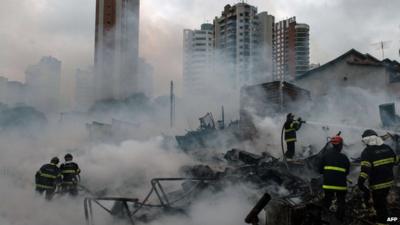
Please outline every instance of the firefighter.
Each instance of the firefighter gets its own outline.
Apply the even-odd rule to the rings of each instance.
[[[305,122],[300,119],[302,118],[298,118],[297,120],[294,119],[294,115],[292,113],[288,113],[286,121],[284,125],[285,137],[285,141],[287,145],[287,152],[285,153],[285,157],[290,159],[294,157],[295,151],[295,142],[297,141],[296,136],[296,131],[297,131],[301,128],[301,124]]]
[[[322,157],[319,167],[319,171],[323,176],[323,183],[324,197],[323,204],[325,209],[329,210],[333,199],[336,195],[337,203],[337,210],[335,215],[338,220],[342,221],[345,215],[345,200],[347,192],[347,175],[349,174],[350,166],[350,162],[347,156],[341,153],[343,146],[343,138],[337,135],[331,138],[330,141],[332,148],[327,151]]]
[[[387,197],[390,190],[394,183],[393,168],[396,163],[398,163],[399,159],[391,148],[384,144],[383,140],[379,137],[375,131],[371,130],[366,130],[362,135],[362,142],[367,145],[361,155],[361,170],[358,182],[359,187],[364,193],[364,199],[368,205],[372,192],[373,205],[377,214],[377,224],[387,224],[388,213],[387,204]],[[369,180],[369,189],[365,185],[365,181]]]
[[[62,190],[64,193],[68,193],[72,196],[76,196],[78,193],[77,185],[80,180],[80,169],[77,163],[73,162],[73,156],[69,153],[65,155],[64,160],[65,158],[65,163],[61,164],[60,168],[62,176]]]
[[[45,193],[45,197],[48,201],[52,199],[57,188],[61,181],[61,175],[60,170],[58,167],[59,160],[57,157],[53,157],[50,162],[49,164],[46,164],[41,167],[37,172],[35,176],[36,186],[36,191],[40,194],[41,194]]]

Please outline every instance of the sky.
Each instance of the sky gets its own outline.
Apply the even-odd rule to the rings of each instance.
[[[95,0],[1,0],[0,15],[0,76],[4,76],[12,80],[24,81],[25,77],[24,72],[27,66],[37,63],[42,56],[52,55],[63,62],[62,77],[64,92],[69,93],[73,86],[75,71],[78,67],[84,69],[93,65],[94,42]],[[258,7],[259,12],[266,11],[275,16],[276,21],[295,16],[300,23],[310,24],[311,63],[324,63],[353,48],[365,53],[369,53],[379,58],[383,58],[378,46],[374,44],[383,41],[389,41],[385,50],[385,56],[400,61],[399,53],[400,45],[400,15],[397,11],[400,7],[400,0],[385,0],[381,1],[371,0],[248,0],[247,2]],[[169,80],[174,80],[180,93],[182,82],[182,31],[186,28],[194,29],[199,27],[201,23],[212,22],[213,18],[219,15],[226,4],[236,4],[239,0],[141,0],[140,55],[155,67],[154,82],[156,95],[162,95],[168,93]]]

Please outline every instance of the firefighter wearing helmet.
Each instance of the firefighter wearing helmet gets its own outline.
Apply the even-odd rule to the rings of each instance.
[[[68,193],[72,196],[76,196],[78,193],[78,183],[80,180],[80,173],[81,171],[77,163],[73,162],[73,156],[69,153],[64,156],[65,161],[60,167],[61,172],[63,177],[62,182],[62,189],[64,193]]]
[[[295,117],[292,113],[288,113],[290,114],[287,114],[286,121],[284,125],[284,131],[285,141],[287,145],[287,150],[285,154],[285,158],[291,159],[294,157],[295,153],[295,144],[297,140],[297,137],[296,132],[300,129],[302,124],[306,122],[299,118],[295,121]]]
[[[59,160],[57,157],[53,157],[50,162],[50,163],[44,165],[37,171],[35,176],[36,190],[39,194],[43,194],[44,192],[46,200],[51,200],[53,197],[57,188],[61,181],[61,175],[60,170],[58,166]]]
[[[368,205],[372,192],[373,204],[377,214],[377,224],[386,224],[389,215],[387,207],[387,197],[391,188],[394,184],[394,180],[393,169],[394,165],[398,163],[399,159],[391,148],[383,142],[382,138],[378,136],[376,132],[372,130],[366,130],[362,135],[362,141],[366,146],[361,155],[361,170],[358,182],[359,187],[364,193],[364,199]],[[365,181],[368,180],[369,188],[365,186]]]
[[[338,135],[330,139],[331,148],[322,156],[321,161],[319,167],[319,171],[323,176],[323,188],[325,196],[323,202],[325,209],[329,210],[335,195],[337,200],[337,208],[335,216],[338,220],[342,221],[344,217],[345,213],[345,201],[347,190],[347,177],[349,173],[350,167],[350,162],[347,156],[341,153],[343,146],[343,138]]]

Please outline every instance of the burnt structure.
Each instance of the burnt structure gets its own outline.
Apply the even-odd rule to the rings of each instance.
[[[397,114],[396,116],[395,104],[393,103],[389,103],[385,104],[379,105],[379,108],[380,116],[383,127],[392,128],[398,129],[400,125],[400,118]]]
[[[265,83],[251,86],[246,86],[241,89],[240,106],[240,127],[245,137],[253,137],[257,132],[254,123],[254,116],[262,118],[269,116],[273,116],[280,113],[296,112],[299,106],[305,104],[311,100],[310,92],[306,90],[287,82],[274,81],[274,82]]]
[[[200,125],[197,130],[192,131],[188,131],[185,135],[174,136],[180,148],[186,152],[207,149],[219,148],[222,146],[229,146],[235,143],[240,139],[240,135],[238,127],[238,122],[234,121],[225,126],[224,115],[222,115],[222,120],[218,120],[216,124],[211,113],[207,113],[207,114],[199,119]]]
[[[185,166],[181,168],[181,178],[156,178],[151,180],[151,188],[149,192],[143,199],[122,197],[112,198],[104,196],[94,196],[86,198],[84,204],[86,221],[88,225],[93,225],[95,220],[94,207],[101,208],[115,218],[125,220],[128,224],[147,223],[159,219],[164,216],[185,215],[191,211],[190,207],[193,203],[211,193],[215,194],[232,185],[248,185],[258,192],[257,196],[260,200],[254,202],[255,206],[245,219],[246,223],[272,225],[280,224],[285,225],[308,225],[335,224],[329,214],[323,216],[321,202],[323,196],[321,186],[322,180],[315,172],[315,164],[318,163],[314,159],[324,153],[330,146],[326,145],[318,154],[304,160],[287,162],[287,164],[266,153],[260,155],[237,149],[230,150],[223,156],[214,156],[220,158],[217,163],[206,165]],[[347,200],[347,204],[353,207],[347,207],[346,217],[344,218],[345,224],[373,224],[369,209],[364,206],[361,193],[355,185],[349,185],[349,192]],[[395,186],[390,196],[389,207],[392,215],[399,215],[400,206],[399,197],[400,192],[399,187]],[[259,220],[261,214],[265,214],[265,220]],[[104,202],[114,203],[112,207]],[[285,188],[285,192],[278,191]],[[353,168],[359,165],[353,164]]]

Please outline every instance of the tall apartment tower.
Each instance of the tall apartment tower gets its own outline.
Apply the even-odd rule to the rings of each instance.
[[[202,24],[200,30],[193,30],[185,29],[183,32],[183,75],[184,89],[183,91],[185,96],[200,95],[206,91],[208,86],[211,81],[213,73],[213,24]]]
[[[306,24],[300,24],[296,22],[296,18],[294,17],[281,21],[275,24],[275,29],[273,49],[274,67],[274,80],[285,80],[289,81],[294,79],[298,76],[304,73],[309,70],[310,53],[309,48],[309,26]]]
[[[26,79],[26,83],[29,94],[26,101],[39,110],[43,112],[57,112],[59,109],[61,97],[60,94],[60,90],[61,70],[62,62],[55,58],[50,56],[46,57],[42,57],[38,64],[29,66],[25,71]]]
[[[252,83],[252,79],[251,75],[253,74],[255,65],[255,59],[257,56],[258,37],[257,28],[258,23],[257,14],[257,8],[246,3],[239,3],[233,6],[226,5],[220,17],[216,17],[214,20],[214,34],[216,55],[223,60],[220,64],[224,65],[229,76],[227,81],[232,82],[233,88],[239,88],[243,85]]]
[[[273,65],[272,61],[273,55],[272,49],[274,36],[274,17],[266,12],[257,13],[257,8],[246,3],[242,2],[232,6],[226,5],[220,17],[214,18],[214,36],[215,54],[218,58],[222,58],[222,63],[230,76],[227,81],[231,81],[234,87],[239,88],[244,85],[262,83],[272,79]]]
[[[255,71],[254,84],[260,83],[264,83],[272,80],[273,76],[273,45],[275,24],[275,20],[274,16],[270,15],[266,12],[262,12],[257,15],[258,23],[257,21],[258,45],[259,45],[257,49],[258,52],[256,60],[257,64],[256,63]]]
[[[127,97],[137,91],[138,53],[139,31],[139,12],[140,4],[139,0],[96,0],[96,18],[95,41],[95,95],[97,100],[110,98],[114,98],[118,99]]]
[[[93,82],[93,68],[91,68],[87,70],[78,69],[76,70],[75,79],[75,110],[81,111],[85,111],[89,109],[92,105],[94,101]]]

